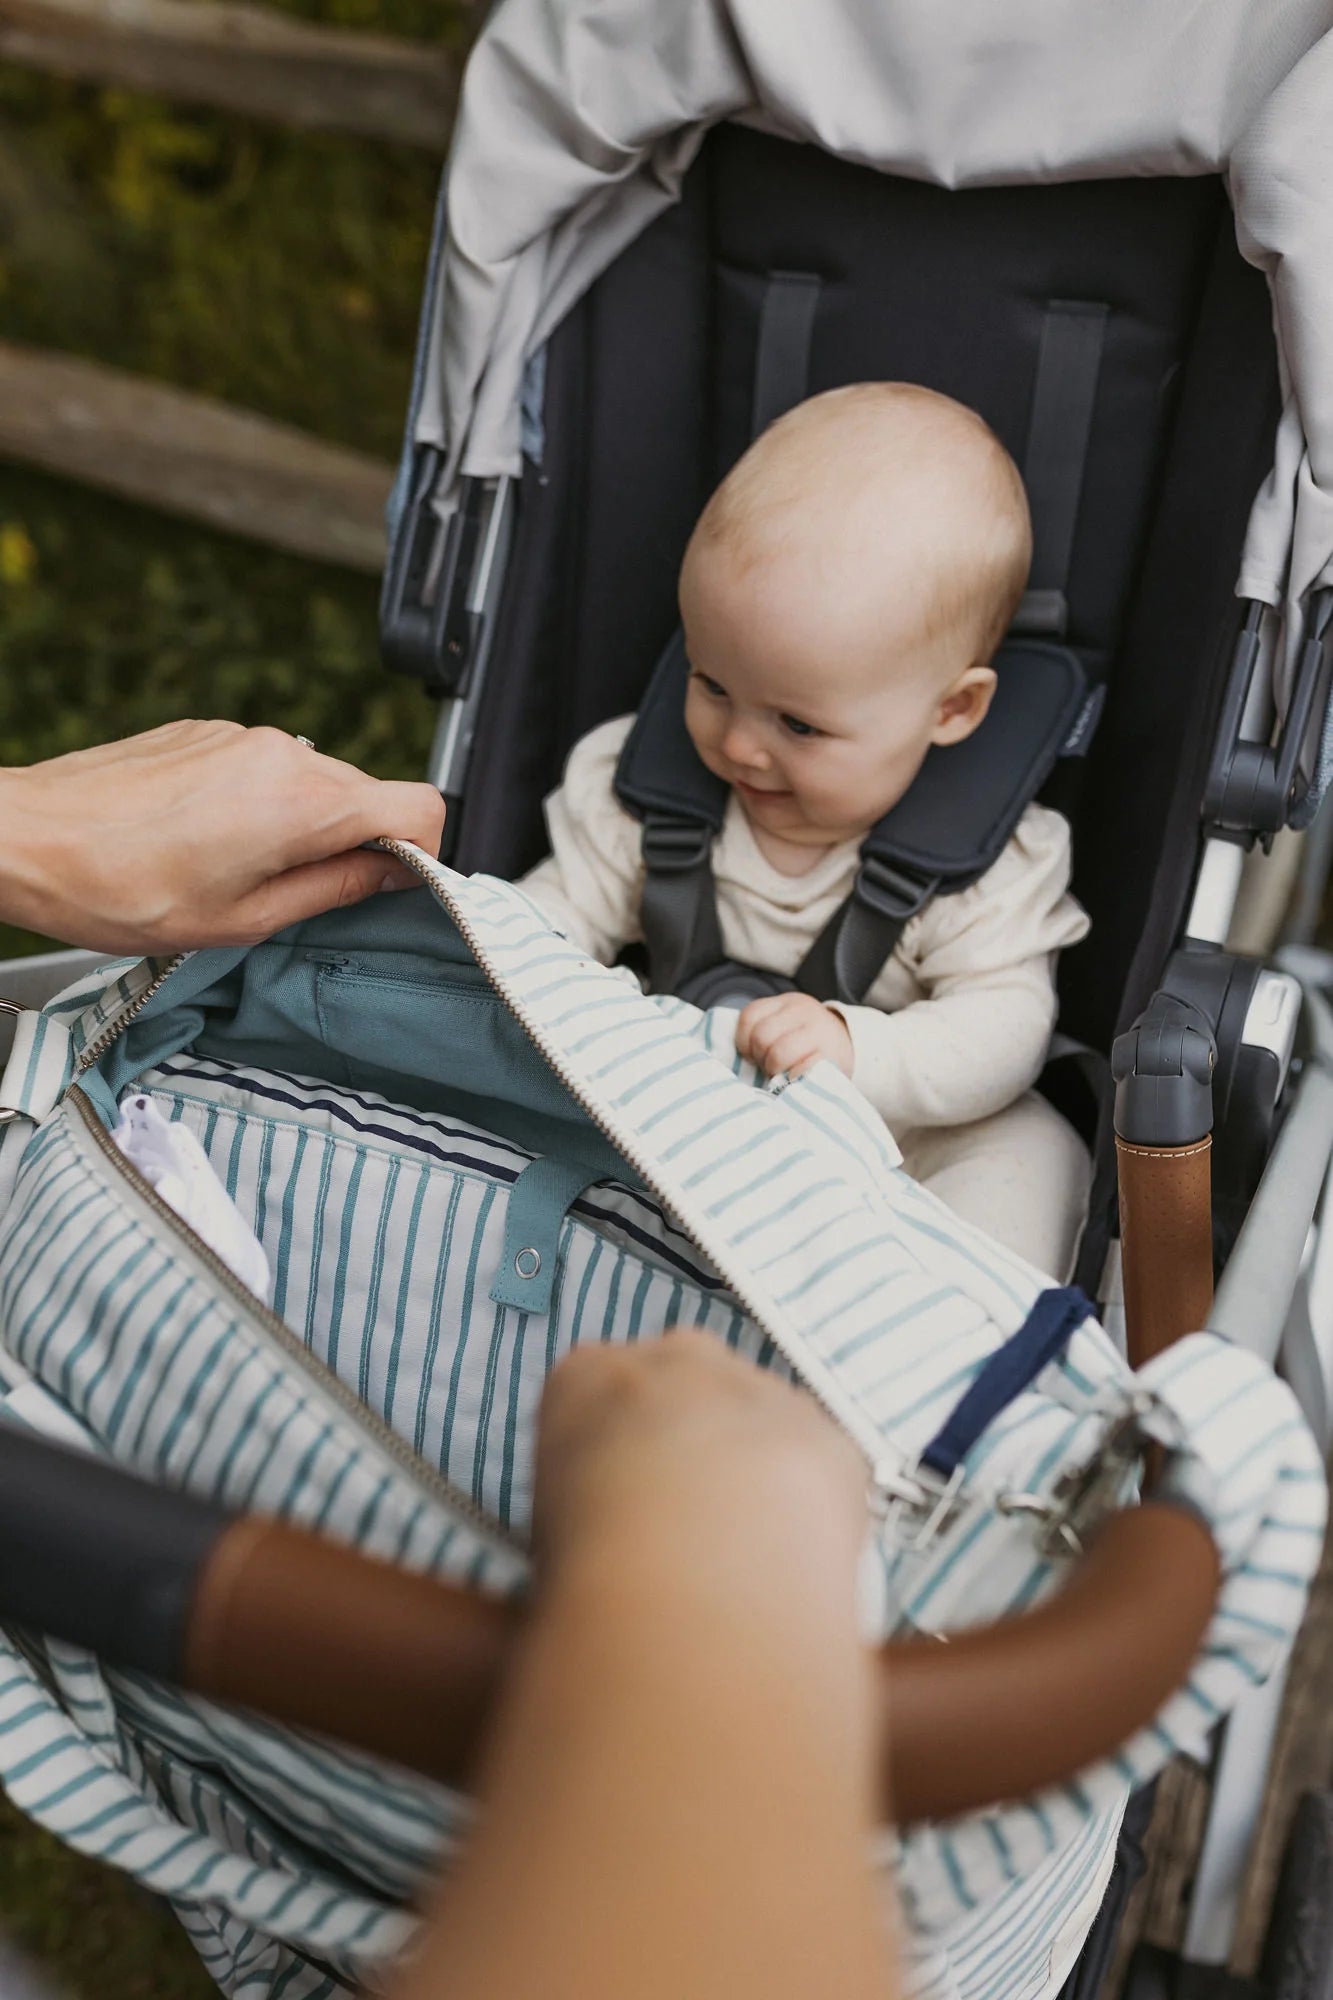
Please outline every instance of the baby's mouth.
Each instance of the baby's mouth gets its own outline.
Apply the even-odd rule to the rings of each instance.
[[[788,797],[790,793],[785,789],[760,788],[739,779],[735,781],[735,788],[748,798],[772,801]]]

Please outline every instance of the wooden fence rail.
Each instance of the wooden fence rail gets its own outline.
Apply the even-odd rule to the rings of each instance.
[[[299,127],[328,129],[444,150],[451,124],[461,63],[453,51],[374,34],[318,27],[238,0],[0,0],[0,59],[71,78],[138,89]]]
[[[104,366],[0,342],[0,458],[27,464],[175,514],[314,558],[373,572],[381,570],[384,551],[383,513],[393,469],[372,457],[328,444],[286,425]]]

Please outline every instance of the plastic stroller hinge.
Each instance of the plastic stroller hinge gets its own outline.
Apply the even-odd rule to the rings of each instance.
[[[460,481],[458,505],[445,526],[434,506],[444,454],[438,447],[423,446],[414,453],[412,484],[386,576],[381,614],[381,647],[385,664],[392,670],[421,680],[433,696],[459,692],[475,651],[477,619],[469,604],[469,588],[482,527],[486,483],[473,477]]]
[[[1212,1026],[1202,1009],[1169,991],[1160,989],[1132,1027],[1113,1042],[1111,1067],[1115,1085],[1114,1128],[1119,1137],[1134,1144],[1175,1147],[1198,1142],[1211,1132],[1213,1123],[1213,1076],[1217,1050]]]
[[[1275,744],[1244,737],[1245,715],[1262,651],[1263,604],[1249,601],[1235,648],[1202,810],[1207,828],[1250,847],[1258,837],[1267,850],[1276,831],[1288,824],[1310,790],[1314,774],[1304,766],[1303,757],[1312,721],[1322,723],[1333,678],[1333,647],[1328,643],[1333,622],[1333,587],[1311,593],[1297,667]]]

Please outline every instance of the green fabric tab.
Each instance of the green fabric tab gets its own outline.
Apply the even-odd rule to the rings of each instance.
[[[515,1181],[509,1197],[504,1242],[498,1274],[489,1294],[492,1302],[542,1316],[550,1310],[562,1225],[569,1206],[591,1182],[586,1165],[547,1157],[533,1160]]]

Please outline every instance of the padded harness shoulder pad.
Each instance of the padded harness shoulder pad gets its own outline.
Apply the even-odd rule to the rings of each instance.
[[[1011,639],[997,657],[997,690],[984,723],[962,745],[931,749],[907,794],[867,833],[851,894],[813,943],[791,981],[763,969],[733,967],[721,940],[710,852],[726,813],[728,787],[706,770],[693,747],[683,719],[689,667],[682,634],[678,631],[661,659],[621,754],[614,785],[621,803],[643,821],[644,884],[641,913],[651,990],[677,993],[703,1006],[794,986],[821,999],[861,1004],[911,917],[937,895],[964,889],[993,866],[1064,745],[1085,704],[1085,680],[1076,656],[1065,647],[1037,640]]]
[[[962,889],[983,875],[1000,856],[1025,809],[1050,772],[1083,707],[1087,691],[1083,669],[1071,649],[1039,640],[1011,639],[996,656],[997,690],[986,719],[967,741],[946,749],[932,748],[910,790],[868,834],[861,853],[936,882],[935,894]],[[729,789],[702,765],[684,725],[684,697],[689,669],[682,632],[677,631],[662,656],[623,749],[614,785],[622,805],[641,820],[654,816],[706,825],[714,835],[722,829]]]

